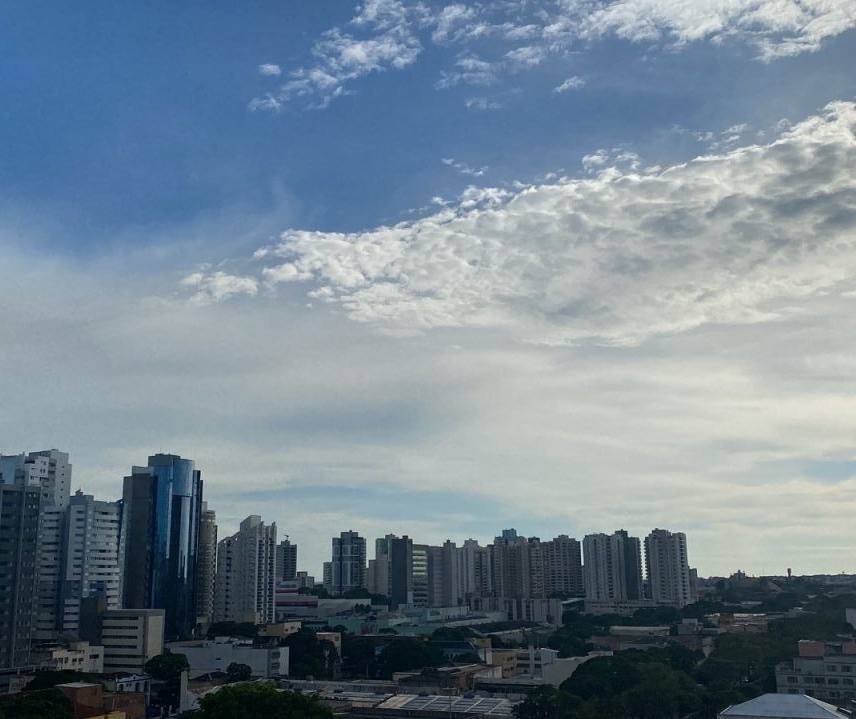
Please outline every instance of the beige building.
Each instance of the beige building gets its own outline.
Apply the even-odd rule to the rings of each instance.
[[[118,672],[143,673],[146,662],[163,652],[164,625],[165,613],[163,609],[121,609],[105,611],[101,619],[101,639],[104,649],[104,672]]]

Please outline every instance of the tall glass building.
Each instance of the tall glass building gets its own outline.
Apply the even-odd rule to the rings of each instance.
[[[165,640],[191,637],[196,624],[197,582],[196,572],[202,499],[202,481],[193,461],[169,454],[156,454],[148,458],[148,467],[132,467],[132,474],[124,478],[122,535],[123,569],[123,607],[131,609],[150,609],[161,608],[165,610]]]

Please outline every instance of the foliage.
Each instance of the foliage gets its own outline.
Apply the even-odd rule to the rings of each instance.
[[[305,594],[312,595],[316,596],[320,598],[330,598],[329,592],[322,585],[318,585],[310,588],[308,587],[300,587],[298,590],[298,594]]]
[[[60,670],[56,671],[50,670],[37,669],[34,678],[25,686],[24,691],[36,691],[51,688],[59,684],[75,682],[100,682],[99,675],[70,670]]]
[[[476,635],[472,630],[466,627],[442,627],[435,630],[430,636],[433,641],[465,641]]]
[[[167,648],[163,653],[152,658],[145,665],[145,670],[153,679],[165,681],[173,680],[180,677],[183,671],[189,670],[190,666],[186,656],[184,654],[174,653]]]
[[[548,685],[531,690],[527,695],[524,701],[516,705],[513,709],[514,719],[574,719],[578,716],[582,702],[579,698]]]
[[[207,632],[208,639],[212,639],[219,636],[224,637],[240,637],[254,639],[258,636],[258,628],[255,624],[248,622],[221,621],[211,624]]]
[[[408,671],[430,667],[436,667],[446,664],[445,658],[441,650],[429,644],[421,639],[409,637],[401,637],[394,640],[384,647],[377,659],[378,675],[383,679],[391,679],[393,672]]]
[[[317,698],[290,691],[278,691],[272,684],[243,684],[226,686],[200,699],[200,710],[192,715],[194,719],[257,719],[261,717],[268,719],[332,719],[332,714]]]
[[[251,680],[252,676],[252,668],[246,664],[233,662],[228,665],[226,672],[228,676],[228,681],[232,683]]]
[[[12,701],[0,705],[0,719],[74,719],[74,712],[72,702],[58,690],[52,689],[24,693]],[[61,672],[52,672],[56,675]]]
[[[330,641],[318,639],[313,631],[304,628],[290,635],[283,640],[283,644],[289,648],[289,675],[296,678],[303,678],[312,677],[316,679],[332,678],[334,668],[338,661],[338,655],[335,647]]]

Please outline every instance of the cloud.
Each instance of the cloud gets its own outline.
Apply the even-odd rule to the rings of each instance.
[[[335,27],[323,33],[313,46],[314,63],[288,72],[288,80],[275,91],[249,101],[250,110],[277,110],[298,98],[306,98],[313,107],[325,107],[333,100],[349,93],[348,84],[367,75],[392,69],[401,70],[415,62],[423,47],[412,29],[412,24],[419,12],[419,8],[409,9],[400,0],[368,0],[357,8],[357,12],[348,24],[349,30]]]
[[[465,100],[465,105],[468,109],[476,111],[489,111],[501,109],[503,105],[500,102],[483,97],[472,97]]]
[[[266,63],[259,65],[258,70],[261,75],[266,76],[271,76],[275,77],[281,75],[281,69],[279,65]]]
[[[314,296],[342,308],[351,318],[397,332],[443,327],[506,327],[530,342],[636,344],[656,335],[684,332],[706,324],[741,324],[777,321],[789,315],[793,301],[838,289],[856,273],[856,106],[842,101],[790,128],[770,144],[743,147],[663,169],[645,170],[633,152],[601,150],[582,159],[592,177],[524,187],[514,192],[497,188],[469,188],[456,203],[421,219],[350,234],[300,230],[287,231],[271,254],[286,260],[274,269],[287,280],[314,277]]]
[[[563,93],[571,90],[583,88],[586,83],[584,78],[577,76],[572,76],[565,80],[552,90],[556,93]]]
[[[442,158],[441,162],[446,165],[452,167],[462,174],[467,176],[480,177],[484,176],[489,167],[485,166],[477,168],[472,167],[463,162],[457,161],[453,158]]]
[[[257,294],[259,284],[256,278],[232,275],[221,271],[216,271],[212,273],[194,272],[181,280],[181,285],[194,291],[190,299],[192,303],[201,305],[224,300],[234,296],[243,294],[253,296]]]
[[[440,47],[442,68],[435,86],[442,90],[462,84],[489,85],[496,83],[502,73],[532,70],[552,57],[561,59],[607,37],[677,49],[705,41],[719,46],[730,40],[753,46],[758,58],[767,61],[819,50],[825,41],[856,27],[856,0],[736,0],[687,2],[683,0],[619,0],[580,3],[576,0],[560,0],[555,3],[449,3],[435,7],[398,0],[370,0],[356,7],[355,15],[345,28],[333,27],[322,34],[312,47],[313,61],[287,73],[288,79],[277,91],[251,100],[251,110],[276,110],[301,97],[313,107],[324,107],[336,98],[350,93],[353,82],[370,74],[409,67],[416,62],[425,44]],[[278,65],[261,64],[261,74],[279,75]],[[560,92],[580,86],[560,84]],[[450,61],[442,55],[455,51]]]

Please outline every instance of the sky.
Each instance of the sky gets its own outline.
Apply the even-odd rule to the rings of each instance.
[[[425,543],[493,539],[504,527],[544,539],[624,528],[642,537],[655,527],[687,532],[690,563],[709,575],[853,572],[856,473],[856,0],[545,0],[181,3],[82,0],[62,7],[7,0],[0,35],[0,449],[10,453],[57,447],[71,454],[74,487],[104,499],[119,498],[122,477],[156,451],[195,459],[224,537],[248,514],[259,514],[299,545],[299,567],[319,576],[333,535],[352,528],[372,540],[392,531]]]

